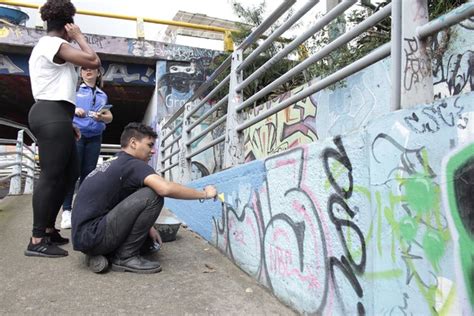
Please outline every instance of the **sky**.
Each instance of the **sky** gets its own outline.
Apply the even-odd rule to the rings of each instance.
[[[231,0],[112,0],[72,0],[77,9],[104,12],[134,16],[139,16],[167,20],[172,20],[173,16],[180,10],[195,13],[201,13],[212,17],[216,17],[233,21],[239,21],[239,19],[232,10]],[[81,29],[85,33],[136,38],[136,23],[132,21],[103,18],[80,15],[76,15],[75,22]],[[189,37],[177,38],[177,44],[202,47],[214,49],[223,49],[223,43],[219,41],[210,41],[199,39],[190,39]],[[149,40],[161,40],[166,26],[149,23],[145,23],[145,38]],[[24,8],[20,8],[30,16],[30,20],[26,23],[28,27],[34,27],[39,18],[34,9]],[[267,16],[283,2],[283,0],[267,0],[265,16]],[[261,2],[257,0],[238,0],[243,6],[251,7]],[[307,1],[299,0],[292,6],[296,10]],[[44,0],[28,0],[27,3],[44,3]],[[316,7],[315,9],[308,13],[308,17],[313,16],[312,11],[318,10]],[[322,5],[318,4],[319,9]]]

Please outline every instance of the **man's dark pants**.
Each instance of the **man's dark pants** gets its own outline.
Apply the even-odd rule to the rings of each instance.
[[[162,209],[164,201],[163,197],[157,195],[153,190],[148,187],[144,187],[129,196],[114,207],[106,216],[106,231],[103,239],[99,244],[89,251],[87,251],[87,255],[108,255],[113,254],[116,259],[126,259],[138,255],[141,247],[149,235],[149,231],[158,217]]]

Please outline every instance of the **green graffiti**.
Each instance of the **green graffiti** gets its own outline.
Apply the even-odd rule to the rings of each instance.
[[[430,179],[423,175],[419,174],[413,176],[406,180],[404,180],[405,194],[405,199],[409,204],[411,209],[417,212],[417,214],[425,214],[434,209],[437,203],[438,197],[437,193],[435,189],[435,185]]]
[[[402,218],[399,223],[400,231],[401,235],[404,239],[406,242],[410,243],[415,239],[418,229],[418,224],[414,218],[410,216],[407,215]]]
[[[457,258],[461,264],[462,274],[464,277],[464,287],[467,297],[470,301],[472,307],[474,307],[474,237],[472,217],[472,211],[474,208],[474,199],[472,195],[474,183],[474,142],[453,153],[445,159],[445,197],[449,206],[449,210],[447,214],[451,219],[451,223],[455,226],[450,228],[458,233],[454,240],[458,249],[456,253]]]
[[[367,272],[364,274],[364,278],[368,280],[385,279],[395,279],[399,278],[403,276],[403,270],[399,269],[394,269],[392,270],[381,271],[371,272]]]
[[[423,243],[423,248],[426,255],[428,259],[434,267],[436,271],[439,271],[439,262],[443,256],[445,252],[446,247],[443,238],[439,232],[429,229],[424,235],[422,245]]]

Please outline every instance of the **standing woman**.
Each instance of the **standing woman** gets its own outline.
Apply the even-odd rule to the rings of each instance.
[[[29,62],[29,69],[33,96],[36,102],[32,107],[29,113],[29,125],[37,139],[39,150],[41,171],[39,180],[33,195],[33,225],[32,236],[25,252],[26,256],[57,257],[67,256],[68,252],[57,246],[68,243],[68,238],[63,238],[55,228],[55,221],[67,190],[78,175],[78,164],[75,140],[80,138],[80,131],[73,128],[72,121],[75,109],[77,74],[73,65],[96,69],[100,67],[100,59],[87,43],[85,38],[78,26],[74,24],[73,17],[76,11],[74,5],[68,0],[48,0],[41,8],[40,12],[43,20],[47,22],[47,35],[41,38],[33,49]],[[76,41],[81,49],[76,49],[69,44],[72,40]]]
[[[102,138],[102,134],[105,129],[107,124],[111,122],[113,118],[112,114],[109,109],[103,108],[108,105],[108,98],[104,91],[100,89],[102,86],[101,74],[99,69],[95,69],[81,68],[80,75],[81,83],[76,95],[76,105],[73,123],[81,131],[81,138],[76,142],[79,161],[80,179],[80,185],[89,173],[95,169],[100,154]],[[68,192],[63,203],[63,211],[62,215],[61,228],[66,229],[71,229],[71,211],[75,185],[75,180]]]

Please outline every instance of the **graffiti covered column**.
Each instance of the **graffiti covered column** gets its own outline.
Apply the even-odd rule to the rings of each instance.
[[[427,0],[422,0],[410,1],[406,0],[402,2],[402,62],[403,72],[401,78],[401,108],[409,108],[418,104],[429,103],[433,101],[433,82],[431,68],[431,62],[426,50],[427,46],[426,40],[420,40],[416,34],[416,27],[428,23],[428,11]]]
[[[224,157],[224,168],[229,168],[244,162],[244,148],[243,133],[239,133],[236,129],[237,125],[241,123],[241,115],[236,110],[239,104],[241,104],[243,100],[243,92],[234,90],[236,86],[242,81],[243,71],[236,72],[235,71],[242,62],[243,52],[241,49],[237,49],[232,55],[232,60],[230,78],[228,102],[228,107],[226,125],[226,133]]]

